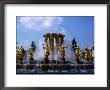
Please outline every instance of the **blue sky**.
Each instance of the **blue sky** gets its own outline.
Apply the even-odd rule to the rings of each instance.
[[[89,47],[93,46],[94,38],[94,16],[65,16],[49,17],[51,16],[41,17],[36,16],[32,17],[18,16],[16,18],[16,30],[17,40],[18,44],[23,46],[26,50],[28,48],[31,42],[31,41],[35,41],[38,46],[39,41],[43,38],[43,34],[49,32],[58,32],[56,33],[60,32],[66,35],[65,38],[71,42],[71,40],[75,37],[77,42],[81,49],[82,49],[88,46]]]

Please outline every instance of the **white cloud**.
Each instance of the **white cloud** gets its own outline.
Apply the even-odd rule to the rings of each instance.
[[[62,23],[63,19],[62,17],[53,17],[41,16],[43,17],[39,16],[31,16],[33,17],[29,16],[30,17],[26,16],[22,16],[24,17],[20,17],[20,24],[25,27],[33,30],[46,30],[52,28],[53,28],[60,25]]]

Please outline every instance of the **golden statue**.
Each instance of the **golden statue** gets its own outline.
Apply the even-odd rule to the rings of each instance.
[[[81,51],[78,45],[76,46],[75,55],[77,63],[79,63],[79,61],[81,58]]]
[[[20,56],[20,58],[23,58],[23,48],[20,48],[19,52]]]
[[[89,54],[88,59],[89,57],[89,62],[92,63],[93,57],[92,49],[93,50],[92,48],[89,48]]]
[[[24,50],[21,46],[21,48],[18,47],[16,51],[16,59],[18,63],[20,61],[21,64],[24,56],[23,50]]]
[[[48,58],[49,54],[50,55],[48,43],[44,48],[43,46],[45,58]]]
[[[49,38],[48,36],[49,42],[48,43],[50,51],[53,52],[54,50],[54,33],[49,33]]]
[[[61,58],[65,58],[65,48],[67,47],[62,44],[60,47],[59,45],[59,47]]]
[[[89,57],[89,49],[87,48],[85,48],[84,52],[84,56],[85,62],[88,61]]]
[[[19,48],[19,46],[16,51],[16,60],[19,60],[20,59]]]
[[[19,48],[18,46],[16,56],[17,60],[21,60],[19,59],[23,58],[23,48]]]
[[[32,58],[33,56],[33,50],[31,46],[28,51],[29,51],[29,57]]]

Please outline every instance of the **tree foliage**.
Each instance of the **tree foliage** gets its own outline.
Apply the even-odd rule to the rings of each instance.
[[[36,51],[36,47],[37,47],[35,42],[33,40],[31,43],[31,46],[34,53]]]
[[[72,50],[75,52],[76,49],[75,49],[77,45],[77,43],[75,39],[75,37],[72,41]]]

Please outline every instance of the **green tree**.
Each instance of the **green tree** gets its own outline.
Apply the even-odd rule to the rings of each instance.
[[[75,52],[77,44],[75,37],[72,41],[72,51],[74,51]]]
[[[35,42],[33,40],[31,43],[31,46],[34,53],[36,51],[36,47],[37,47]]]

